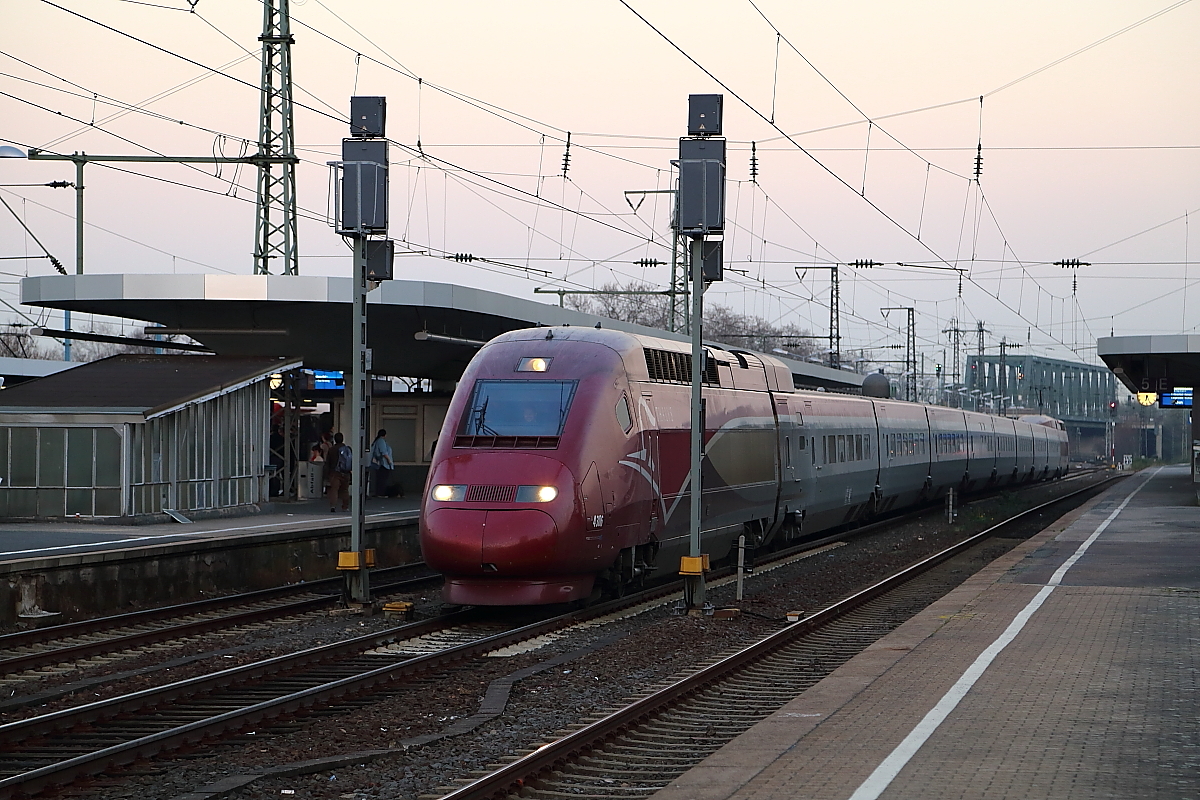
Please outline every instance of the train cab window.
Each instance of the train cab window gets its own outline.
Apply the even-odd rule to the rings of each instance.
[[[577,381],[522,380],[477,380],[470,402],[461,422],[459,434],[470,436],[560,436],[577,386]]]
[[[617,420],[624,432],[629,433],[633,425],[632,419],[627,398],[623,393],[616,406],[615,411]]]

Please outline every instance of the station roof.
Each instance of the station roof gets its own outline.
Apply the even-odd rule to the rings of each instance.
[[[1200,387],[1200,334],[1104,337],[1097,340],[1097,354],[1131,392],[1152,392],[1159,393],[1179,387]]]
[[[340,370],[349,368],[352,282],[349,278],[314,276],[232,275],[93,274],[25,278],[21,282],[21,302],[30,305],[150,321],[169,329],[188,331],[188,335],[221,355],[284,356],[302,359],[306,368]],[[596,326],[688,342],[687,336],[604,318],[553,305],[464,286],[422,281],[388,280],[368,295],[368,346],[372,349],[374,374],[457,381],[479,345],[506,331],[541,325]],[[862,375],[774,355],[790,368],[798,385],[809,388],[852,389],[861,386]],[[417,334],[430,334],[418,341]]]
[[[123,354],[84,364],[0,391],[0,410],[7,414],[139,414],[148,419],[232,391],[281,370],[297,367],[299,362],[282,358],[187,355]]]
[[[33,358],[0,357],[0,377],[5,379],[4,384],[11,386],[35,378],[39,378],[78,366],[80,362],[72,362]]]

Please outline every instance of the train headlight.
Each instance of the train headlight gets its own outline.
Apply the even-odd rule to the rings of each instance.
[[[462,501],[465,497],[466,489],[466,485],[450,485],[440,484],[433,487],[431,494],[432,499],[443,502],[454,501]]]
[[[553,501],[558,495],[558,489],[553,486],[540,486],[525,485],[517,487],[516,502],[540,502],[545,503]]]

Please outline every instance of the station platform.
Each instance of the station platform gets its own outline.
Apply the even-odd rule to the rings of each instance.
[[[237,517],[220,517],[194,521],[131,525],[81,521],[28,522],[0,521],[0,631],[16,627],[44,626],[121,613],[127,610],[189,602],[213,597],[337,577],[338,553],[351,547],[351,521],[348,512],[330,512],[327,501],[273,503],[258,513]],[[370,498],[366,501],[362,546],[375,551],[378,567],[400,566],[421,561],[418,532],[420,498]]]
[[[999,559],[653,796],[658,800],[837,798],[843,800],[962,798],[1200,798],[1200,513],[1188,466],[1151,468],[1120,482]]]
[[[144,524],[117,524],[105,522],[61,520],[32,522],[0,520],[0,564],[21,560],[126,550],[141,546],[178,544],[206,540],[277,534],[289,535],[308,530],[349,530],[349,515],[344,512],[329,512],[328,503],[323,499],[284,503],[272,503],[264,512],[233,517],[216,517],[183,523],[173,521]],[[420,497],[412,498],[368,498],[365,505],[366,523],[372,526],[415,521],[419,513]]]

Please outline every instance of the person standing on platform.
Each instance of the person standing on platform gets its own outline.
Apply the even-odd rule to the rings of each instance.
[[[372,479],[371,494],[377,497],[386,497],[391,481],[392,470],[394,466],[392,449],[386,440],[386,429],[380,429],[370,448],[370,462]]]
[[[353,467],[353,454],[349,446],[345,444],[343,434],[339,432],[334,435],[333,445],[325,460],[324,467],[325,476],[328,483],[327,497],[330,504],[330,512],[336,511],[336,504],[340,499],[342,511],[350,510],[350,500],[349,489]]]

